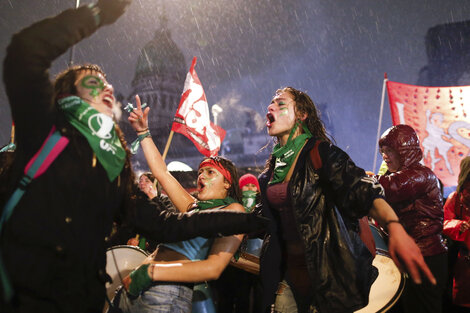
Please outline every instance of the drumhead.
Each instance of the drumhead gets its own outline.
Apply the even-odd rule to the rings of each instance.
[[[403,291],[405,284],[404,275],[399,270],[389,255],[388,252],[381,249],[377,249],[377,254],[373,261],[373,265],[378,269],[379,274],[372,286],[369,296],[369,301],[368,305],[360,310],[356,311],[356,313],[365,313],[386,312],[397,302]]]
[[[121,284],[121,280],[137,267],[140,266],[148,255],[148,253],[136,246],[122,245],[114,246],[108,249],[106,253],[107,260],[106,267],[106,271],[112,280],[112,283],[106,283],[106,289],[108,297],[110,300],[114,298],[116,291]]]

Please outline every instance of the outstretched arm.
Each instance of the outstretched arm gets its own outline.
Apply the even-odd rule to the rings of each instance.
[[[147,162],[152,173],[160,183],[174,205],[180,212],[186,212],[191,206],[195,202],[195,198],[191,196],[171,174],[168,170],[164,161],[158,149],[154,143],[151,137],[146,137],[140,142]],[[145,134],[148,130],[148,115],[150,108],[148,107],[144,110],[142,110],[140,98],[136,94],[136,106],[138,107],[131,112],[128,119],[134,129],[137,133],[139,135]]]
[[[380,223],[379,224],[388,230],[389,236],[389,252],[394,262],[401,271],[407,271],[415,283],[421,283],[421,274],[424,274],[432,284],[436,284],[436,281],[432,273],[426,264],[419,248],[411,237],[406,232],[402,225],[400,224],[397,216],[394,211],[386,201],[380,198],[374,200],[373,207],[370,212],[370,216]]]
[[[147,287],[153,281],[190,282],[199,282],[218,279],[223,271],[229,263],[232,257],[237,250],[242,240],[243,235],[236,235],[234,236],[219,238],[213,242],[209,256],[205,260],[192,262],[182,262],[166,263],[152,262],[152,264],[146,264],[140,267],[127,277],[123,281],[125,287],[132,295],[137,296],[139,292]],[[239,203],[235,203],[228,206],[226,210],[244,212],[244,208]]]

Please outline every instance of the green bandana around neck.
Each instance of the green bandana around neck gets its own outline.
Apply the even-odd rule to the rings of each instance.
[[[214,208],[221,206],[227,206],[232,203],[233,203],[237,202],[234,199],[229,196],[223,199],[201,200],[203,201],[197,201],[197,206],[196,211],[204,210]]]
[[[113,120],[108,116],[99,112],[77,96],[68,96],[58,100],[58,104],[64,113],[67,121],[75,127],[87,140],[90,146],[96,155],[97,159],[106,171],[108,178],[112,183],[120,173],[125,165],[126,153],[117,135]]]
[[[242,192],[243,196],[242,200],[244,208],[245,208],[246,212],[251,212],[255,206],[256,204],[256,200],[257,192],[251,190],[247,190]]]
[[[306,140],[312,137],[312,135],[306,126],[303,122],[297,122],[293,128],[290,133],[287,143],[283,147],[279,143],[274,146],[272,154],[275,159],[275,163],[273,177],[269,183],[270,185],[282,182],[285,178],[297,155],[302,148]],[[303,127],[304,132],[292,140],[293,135],[298,128],[299,124]]]

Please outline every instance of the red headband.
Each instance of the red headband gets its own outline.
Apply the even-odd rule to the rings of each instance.
[[[212,159],[206,159],[199,165],[199,169],[205,167],[212,167],[218,170],[231,185],[232,183],[232,178],[230,172],[222,166],[221,165],[220,163],[215,161]]]

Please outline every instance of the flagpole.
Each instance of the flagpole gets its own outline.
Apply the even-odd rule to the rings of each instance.
[[[385,96],[386,82],[388,81],[387,74],[388,73],[384,73],[384,78],[382,91],[381,102],[379,117],[378,129],[377,130],[376,143],[374,153],[373,170],[374,174],[376,172],[377,158],[378,148],[378,144],[380,137],[381,127],[383,114],[384,100]]]
[[[11,132],[10,143],[13,144],[14,144],[15,140],[15,125],[13,122],[11,128]]]
[[[165,161],[166,156],[168,152],[169,148],[170,145],[173,137],[174,132],[172,129],[169,135],[169,137],[166,144],[162,157],[163,161]]]
[[[74,49],[75,45],[73,45],[70,49],[69,63],[69,67],[73,66],[74,60],[73,62],[74,56]],[[76,9],[79,8],[80,4],[80,0],[76,0],[75,3],[75,7]]]

